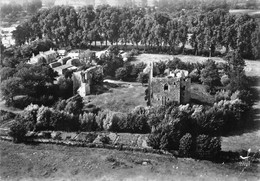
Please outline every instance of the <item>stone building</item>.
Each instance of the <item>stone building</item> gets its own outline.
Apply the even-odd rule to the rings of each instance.
[[[165,77],[153,77],[150,75],[149,85],[150,101],[149,101],[151,106],[158,105],[165,105],[169,102],[173,102],[174,101],[180,104],[184,104],[189,103],[190,99],[190,91],[191,81],[189,77],[186,76],[188,76],[188,72],[183,70],[176,70],[172,72],[171,72]]]
[[[43,52],[39,52],[39,54],[35,56],[33,53],[33,55],[29,61],[28,63],[31,64],[38,64],[45,63],[49,64],[55,62],[58,57],[58,53],[54,50],[52,48],[48,51]]]
[[[73,94],[79,93],[78,94],[83,97],[90,94],[92,91],[92,80],[93,74],[99,72],[103,74],[103,67],[99,65],[88,68],[87,70],[83,71],[74,72],[73,75],[72,79],[73,81]]]

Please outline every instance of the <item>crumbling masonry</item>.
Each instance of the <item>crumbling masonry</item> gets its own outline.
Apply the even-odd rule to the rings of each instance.
[[[169,102],[176,102],[180,104],[186,104],[190,102],[190,91],[191,81],[189,77],[186,76],[188,76],[188,72],[183,70],[175,70],[174,72],[170,72],[166,77],[152,77],[150,74],[149,89],[150,97],[150,101],[149,101],[151,106],[160,105],[165,105]]]

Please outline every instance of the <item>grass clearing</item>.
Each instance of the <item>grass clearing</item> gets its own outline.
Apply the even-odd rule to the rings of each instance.
[[[15,144],[8,142],[0,141],[0,151],[1,155],[0,168],[0,179],[3,180],[75,180],[135,180],[221,180],[260,180],[260,167],[254,164],[241,173],[242,167],[237,163],[231,163],[219,164],[208,161],[201,161],[192,159],[176,158],[168,156],[135,152],[101,149],[97,149],[78,147],[72,147],[47,144],[30,145],[20,144]]]
[[[125,113],[129,112],[134,108],[139,105],[143,105],[146,106],[146,103],[144,99],[145,93],[145,89],[148,88],[141,85],[135,85],[123,84],[117,88],[110,88],[110,90],[109,91],[102,94],[96,95],[91,95],[84,97],[84,101],[87,102],[91,101],[90,102],[95,105],[102,108],[103,109],[109,109],[113,111],[125,112]]]

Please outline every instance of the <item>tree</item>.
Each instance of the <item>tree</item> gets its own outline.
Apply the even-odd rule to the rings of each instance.
[[[230,84],[229,89],[232,90],[238,90],[246,88],[247,82],[244,71],[245,63],[244,59],[243,59],[238,51],[231,51],[233,52],[229,52],[225,57],[226,62],[227,60],[228,65],[228,69],[226,73],[229,76],[230,80]]]
[[[216,65],[214,61],[210,59],[208,59],[205,64],[205,68],[203,70],[202,68],[201,75],[200,80],[201,80],[203,84],[207,85],[211,88],[215,87],[215,86],[219,85],[220,79],[218,72],[217,66]]]
[[[8,67],[4,67],[0,69],[0,75],[1,81],[3,81],[13,76],[16,70],[13,68]]]
[[[122,80],[123,80],[123,81],[127,79],[127,72],[126,68],[122,67],[120,69],[119,67],[116,71],[115,75],[117,79]]]
[[[143,84],[146,83],[148,83],[149,75],[145,73],[141,72],[138,74],[137,81]]]
[[[179,150],[179,154],[183,156],[187,156],[186,157],[191,155],[194,144],[193,145],[192,135],[190,133],[186,133],[180,140]]]
[[[59,88],[58,95],[59,93],[59,96],[65,99],[66,99],[72,96],[73,94],[73,82],[70,78],[66,78],[62,76],[62,77],[59,78],[57,83]]]
[[[25,126],[22,122],[22,121],[17,118],[13,124],[11,125],[9,134],[12,138],[13,136],[13,141],[16,143],[23,141],[27,132],[27,130]]]
[[[22,79],[17,77],[14,77],[10,78],[6,80],[4,80],[1,84],[1,91],[4,98],[7,102],[7,104],[12,103],[13,103],[14,99],[15,96],[19,95],[21,91],[21,87]]]
[[[97,71],[93,73],[92,76],[91,80],[93,85],[98,85],[103,83],[104,77],[102,72]]]

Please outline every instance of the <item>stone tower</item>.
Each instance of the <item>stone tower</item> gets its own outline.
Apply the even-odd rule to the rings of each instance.
[[[151,77],[151,75],[150,74],[149,89],[150,97],[150,101],[149,101],[151,106],[158,105],[165,105],[169,102],[176,102],[180,104],[184,104],[189,103],[190,99],[190,89],[191,81],[189,77],[186,76],[188,76],[188,72],[184,70],[175,70],[174,72],[170,72],[166,77]]]

